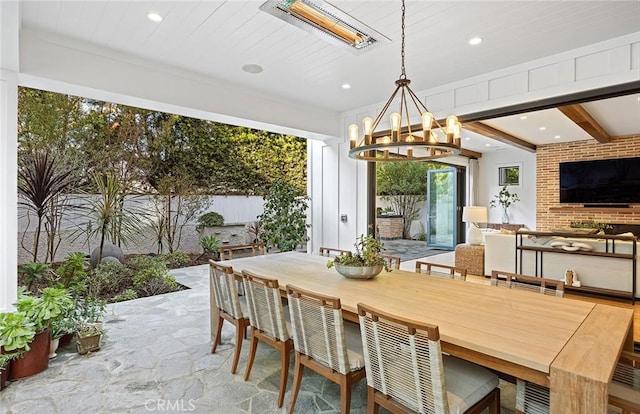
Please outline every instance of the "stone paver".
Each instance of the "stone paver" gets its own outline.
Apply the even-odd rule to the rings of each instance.
[[[234,328],[229,324],[224,324],[222,343],[215,354],[210,354],[208,265],[171,271],[178,281],[192,289],[159,296],[118,303],[109,306],[105,318],[106,334],[100,351],[81,356],[70,346],[60,349],[47,370],[33,377],[13,382],[0,395],[0,414],[41,414],[185,412],[200,413],[267,413],[286,412],[290,397],[290,388],[293,375],[291,370],[283,409],[276,408],[280,365],[278,352],[260,343],[251,376],[247,382],[243,381],[249,342],[245,340],[237,374],[230,374],[234,343]],[[296,407],[296,413],[334,413],[339,411],[339,392],[337,386],[306,369]],[[352,400],[352,413],[366,413],[366,383],[363,379],[354,389]]]

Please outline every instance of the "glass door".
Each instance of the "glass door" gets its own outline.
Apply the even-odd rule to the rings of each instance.
[[[428,171],[427,180],[427,245],[431,247],[435,247],[453,250],[458,243],[459,225],[457,217],[458,205],[457,168],[444,168],[446,169],[432,170]]]

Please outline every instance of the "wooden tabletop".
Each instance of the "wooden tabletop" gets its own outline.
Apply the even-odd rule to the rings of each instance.
[[[357,303],[362,302],[406,318],[435,324],[439,326],[444,351],[460,357],[545,386],[550,386],[549,378],[553,361],[560,355],[566,356],[568,351],[562,352],[567,344],[581,349],[580,354],[589,352],[585,349],[586,337],[579,342],[571,341],[574,335],[588,335],[588,341],[597,342],[592,330],[599,326],[605,334],[611,334],[600,318],[588,318],[592,313],[600,315],[604,309],[606,318],[616,318],[615,334],[606,351],[610,354],[597,370],[600,383],[608,375],[610,379],[617,346],[621,348],[628,333],[623,330],[631,325],[632,311],[604,305],[479,284],[427,276],[400,270],[382,273],[373,280],[352,280],[344,278],[333,269],[326,269],[328,258],[300,253],[285,253],[230,260],[224,263],[232,266],[237,273],[248,270],[264,276],[278,279],[281,286],[291,284],[327,295],[339,297],[348,319],[355,319]],[[579,330],[583,324],[588,325],[591,333]],[[583,366],[581,375],[592,375]]]

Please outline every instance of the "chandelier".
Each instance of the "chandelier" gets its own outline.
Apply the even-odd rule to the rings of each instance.
[[[396,88],[374,121],[370,116],[362,120],[363,135],[359,137],[359,127],[355,124],[348,126],[348,134],[350,141],[349,157],[356,159],[370,161],[420,161],[437,159],[448,156],[460,154],[460,142],[461,124],[455,115],[447,116],[444,128],[433,116],[409,86],[411,81],[406,77],[405,66],[405,1],[402,0],[402,9],[401,75],[395,82]],[[399,111],[389,114],[390,126],[388,134],[376,133],[376,128],[399,94]],[[416,119],[420,119],[420,123],[411,124],[410,111],[415,112]],[[413,104],[414,109],[410,108],[409,101]]]

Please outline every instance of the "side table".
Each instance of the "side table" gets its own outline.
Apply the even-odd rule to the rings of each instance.
[[[484,253],[485,247],[482,245],[458,244],[455,249],[455,266],[458,267],[467,269],[467,273],[480,276],[484,276]]]

